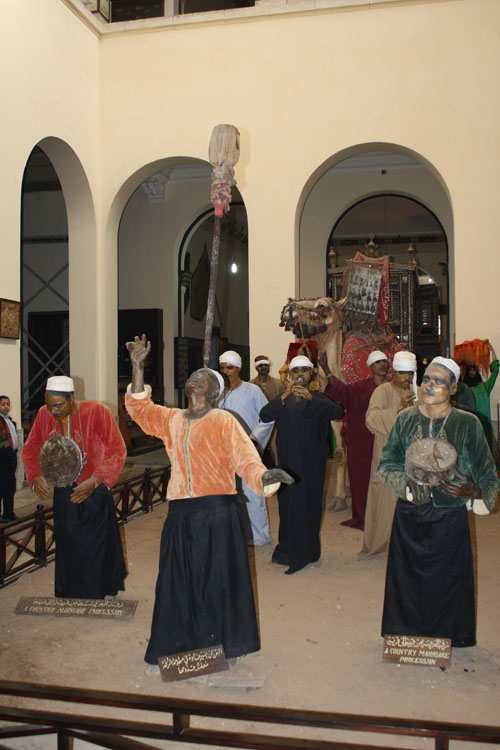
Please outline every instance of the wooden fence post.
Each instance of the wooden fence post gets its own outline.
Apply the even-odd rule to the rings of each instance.
[[[144,473],[143,495],[143,499],[147,512],[151,512],[152,508],[151,495],[152,497],[151,488],[151,469],[148,467],[146,467]]]
[[[4,533],[4,529],[0,527],[0,585],[3,585],[6,571],[6,553],[7,541]]]
[[[39,565],[45,566],[47,563],[46,536],[44,511],[42,504],[38,504],[37,509],[35,514],[34,525],[35,551],[35,557],[37,558]]]

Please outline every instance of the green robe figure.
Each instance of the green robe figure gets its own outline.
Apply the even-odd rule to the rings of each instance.
[[[475,415],[450,407],[451,396],[455,394],[460,370],[453,360],[437,357],[428,366],[421,385],[423,404],[406,409],[400,413],[383,449],[378,468],[381,479],[398,495],[389,549],[382,623],[382,635],[408,635],[451,639],[453,647],[472,646],[476,644],[474,573],[470,535],[467,514],[469,509],[480,515],[488,514],[495,506],[499,485],[495,465],[480,423]],[[454,445],[457,456],[455,472],[452,478],[441,479],[437,485],[419,485],[407,474],[406,452],[410,445],[426,438],[436,438]]]
[[[464,378],[464,382],[469,386],[474,396],[476,407],[476,414],[482,424],[489,447],[492,449],[493,440],[490,405],[490,394],[496,382],[500,367],[499,361],[495,358],[490,364],[490,376],[487,381],[483,381],[476,368],[471,366],[467,368],[467,374]]]

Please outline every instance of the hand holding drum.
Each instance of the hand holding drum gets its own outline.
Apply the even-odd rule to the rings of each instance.
[[[67,436],[63,435],[53,435],[44,442],[41,448],[39,461],[43,476],[48,485],[56,487],[62,487],[71,486],[79,475],[83,467],[83,461],[81,452],[79,447],[75,441]]]
[[[408,485],[409,491],[412,496],[412,501],[419,505],[425,504],[431,500],[430,487],[437,486],[453,498],[480,498],[480,488],[467,477],[460,473],[456,468],[458,457],[455,448],[449,442],[435,438],[426,438],[412,443],[406,451],[405,464],[405,472],[410,478]]]

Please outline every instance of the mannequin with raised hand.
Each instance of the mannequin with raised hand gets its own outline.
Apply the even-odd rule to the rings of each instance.
[[[232,415],[213,406],[224,388],[222,376],[207,367],[191,373],[184,386],[189,406],[184,410],[156,405],[150,399],[151,388],[144,384],[144,362],[151,349],[144,335],[127,344],[132,366],[132,382],[128,388],[125,401],[128,412],[144,431],[162,440],[171,462],[171,476],[168,486],[169,511],[162,533],[159,570],[151,636],[145,659],[155,665],[159,656],[222,644],[227,659],[258,650],[260,646],[246,543],[236,495],[235,474],[240,475],[257,494],[274,494],[281,482],[292,483],[291,477],[281,469],[267,470],[243,429]]]

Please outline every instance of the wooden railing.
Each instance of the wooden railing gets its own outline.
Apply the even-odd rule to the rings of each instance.
[[[55,545],[53,529],[53,505],[45,506],[40,503],[35,511],[7,524],[0,526],[0,588],[16,580],[21,574],[46,565],[55,558]],[[170,473],[170,466],[157,469],[146,468],[143,473],[129,477],[115,484],[112,490],[113,498],[119,523],[127,523],[128,519],[142,513],[150,512],[155,504],[166,501],[166,491]]]
[[[154,746],[131,738],[192,743],[204,746],[251,748],[263,750],[396,750],[396,745],[360,744],[353,735],[345,737],[344,732],[371,733],[388,740],[389,735],[426,738],[436,750],[447,750],[450,740],[486,743],[500,743],[500,727],[327,712],[201,701],[152,695],[145,695],[16,682],[0,681],[0,695],[16,696],[29,699],[13,706],[0,703],[0,721],[13,724],[0,727],[0,740],[50,734],[57,736],[57,750],[70,750],[74,738],[96,746],[119,750],[145,750]],[[123,711],[115,718],[93,715],[80,714],[75,707],[77,703],[119,708]],[[32,706],[37,700],[66,701],[72,704],[70,713]],[[269,733],[264,734],[251,733],[237,722],[266,723]],[[220,720],[220,727],[207,726],[206,722],[196,727],[190,727],[191,716]],[[307,730],[301,729],[299,740],[292,728],[287,736],[276,734],[279,726],[304,727],[311,731],[307,738]],[[234,732],[222,728],[227,721],[237,723]],[[131,718],[133,710],[141,710],[140,721]]]
[[[112,492],[119,523],[126,523],[129,518],[142,513],[151,511],[156,503],[165,502],[167,487],[170,475],[170,467],[165,467],[154,469],[146,468],[143,473],[129,477],[113,485]]]

